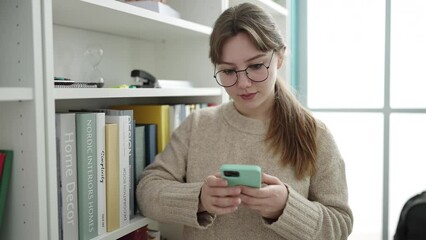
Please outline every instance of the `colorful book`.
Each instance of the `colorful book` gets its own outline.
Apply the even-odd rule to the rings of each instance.
[[[98,217],[97,184],[97,159],[96,146],[97,148],[96,138],[97,134],[96,129],[96,113],[76,113],[77,157],[78,194],[79,218],[79,240],[87,240],[98,236]]]
[[[124,105],[120,106],[115,106],[112,108],[119,109],[129,109],[133,110],[135,120],[137,124],[157,124],[157,152],[162,152],[167,144],[169,140],[169,105]]]
[[[2,173],[2,175],[0,179],[0,228],[2,225],[2,221],[4,217],[4,214],[6,207],[7,194],[12,171],[13,151],[9,150],[0,150],[0,153],[2,153],[5,155]]]
[[[1,178],[3,169],[5,157],[5,154],[4,153],[0,153],[0,180]]]
[[[106,159],[106,202],[107,208],[106,215],[107,221],[106,219],[107,226],[106,231],[111,232],[120,228],[120,180],[119,151],[119,142],[118,140],[119,136],[118,124],[114,123],[105,123],[105,141]]]
[[[148,240],[148,225],[144,226],[131,232],[120,238],[118,239],[121,240]]]
[[[146,150],[145,158],[145,162],[146,166],[154,162],[155,158],[157,154],[157,143],[156,139],[158,135],[157,132],[157,125],[155,124],[142,124],[145,128],[145,152]]]
[[[130,183],[129,160],[129,134],[130,129],[129,128],[130,116],[118,116],[106,115],[106,123],[115,123],[118,125],[118,129],[119,133],[118,136],[119,150],[120,182],[120,227],[124,227],[130,223],[130,210],[129,187]]]
[[[106,231],[106,189],[105,166],[105,113],[101,112],[96,112],[96,139],[97,149],[96,153],[97,157],[97,191],[98,197],[97,195],[98,205],[98,235],[103,235]]]
[[[58,199],[60,208],[58,212],[60,225],[60,239],[68,240],[77,239],[78,237],[78,219],[77,170],[76,139],[75,113],[56,113],[56,140],[57,156],[58,178]]]

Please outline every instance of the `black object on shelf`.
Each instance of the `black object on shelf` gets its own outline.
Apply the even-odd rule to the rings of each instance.
[[[84,82],[72,81],[72,80],[67,78],[55,77],[54,80],[54,84],[55,88],[99,88],[103,87],[104,83],[102,82]]]
[[[151,74],[143,70],[137,69],[131,71],[131,77],[133,77],[135,81],[135,84],[131,86],[141,88],[154,88],[158,87],[158,84],[156,78]]]

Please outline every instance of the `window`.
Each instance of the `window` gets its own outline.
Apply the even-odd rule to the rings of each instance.
[[[426,102],[425,92],[426,86],[426,71],[425,66],[426,64],[424,60],[426,52],[426,31],[424,31],[424,24],[426,20],[425,12],[426,8],[426,1],[422,0],[412,0],[408,1],[398,0],[392,0],[391,23],[391,62],[390,72],[391,82],[391,94],[390,99],[391,107],[396,108],[426,108]]]
[[[381,231],[382,214],[383,160],[383,143],[382,139],[383,133],[383,115],[379,113],[351,113],[329,112],[314,112],[314,116],[326,123],[334,137],[341,153],[344,158],[349,192],[349,203],[354,215],[354,224],[353,233],[349,239],[369,240],[370,239],[380,239]]]
[[[312,108],[377,108],[383,106],[384,67],[385,5],[383,0],[321,0],[319,1],[308,1],[308,106]]]
[[[349,240],[392,240],[403,204],[412,196],[426,189],[423,171],[426,167],[426,154],[423,149],[426,143],[426,72],[423,59],[426,54],[426,32],[422,29],[426,18],[426,0],[329,0],[313,1],[301,0],[291,2],[300,6],[299,14],[306,16],[306,26],[300,25],[302,32],[306,31],[305,35],[299,33],[299,38],[306,36],[306,60],[299,61],[299,94],[317,118],[325,122],[333,134],[345,159],[349,192],[349,200],[354,213],[354,228]],[[305,42],[303,38],[299,43]]]

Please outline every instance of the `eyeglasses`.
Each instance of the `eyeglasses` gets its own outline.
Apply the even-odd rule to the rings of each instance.
[[[268,78],[269,74],[269,68],[275,51],[273,51],[269,62],[268,66],[262,63],[263,64],[257,64],[249,65],[246,69],[240,70],[229,69],[225,69],[218,71],[214,74],[214,77],[216,81],[220,86],[225,87],[230,87],[236,84],[238,80],[238,73],[241,72],[245,72],[248,79],[249,78],[251,81],[256,82],[262,82],[266,80]],[[215,67],[215,72],[216,70],[216,65]]]

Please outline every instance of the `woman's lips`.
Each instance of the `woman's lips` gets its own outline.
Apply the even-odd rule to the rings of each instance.
[[[239,96],[244,100],[252,100],[256,95],[256,93],[252,93],[248,94],[243,94]]]

